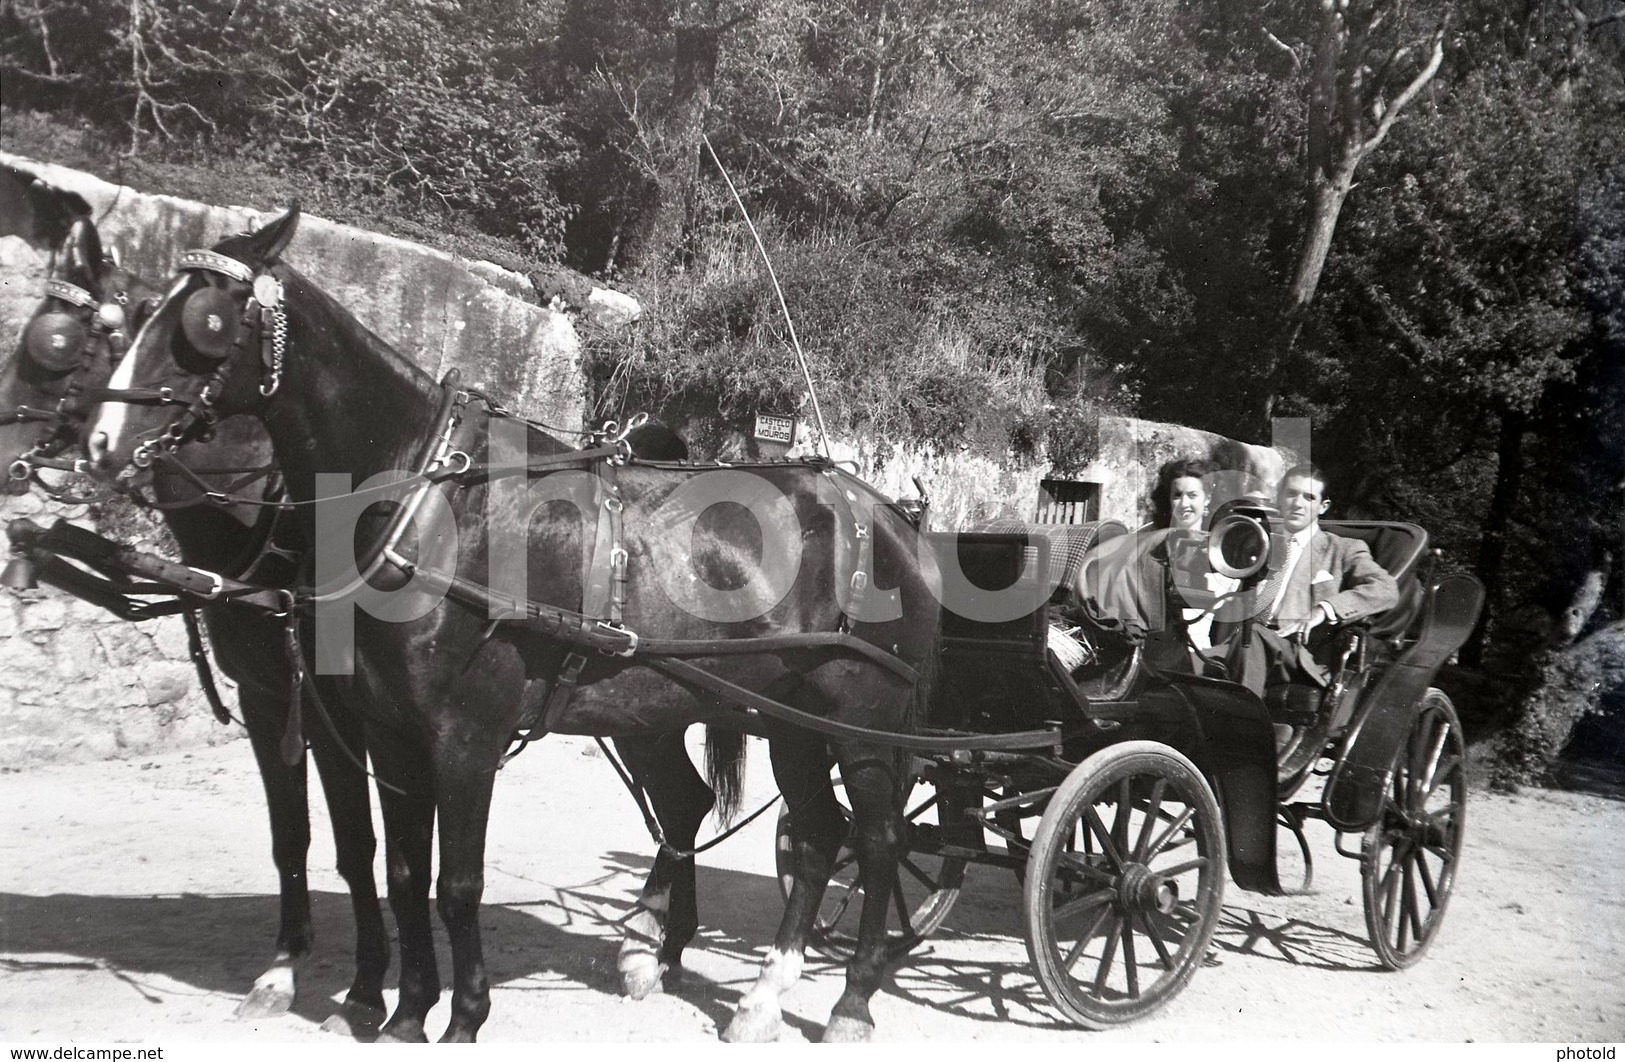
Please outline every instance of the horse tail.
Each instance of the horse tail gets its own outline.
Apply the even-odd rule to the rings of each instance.
[[[730,823],[737,813],[741,803],[746,752],[744,732],[731,728],[707,725],[706,730],[706,753],[705,757],[707,780],[716,797],[716,815],[724,825]]]

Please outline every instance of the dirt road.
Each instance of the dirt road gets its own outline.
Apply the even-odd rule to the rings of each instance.
[[[1625,1025],[1625,803],[1575,794],[1534,792],[1514,797],[1472,794],[1462,872],[1440,940],[1420,966],[1401,974],[1380,971],[1365,940],[1356,864],[1333,853],[1330,830],[1314,826],[1317,893],[1271,900],[1229,887],[1214,959],[1172,1005],[1145,1023],[1101,1034],[1061,1025],[1028,971],[1020,924],[1020,892],[1010,872],[976,867],[944,931],[893,975],[874,1003],[879,1040],[1621,1040]],[[301,972],[300,996],[290,1014],[254,1023],[233,1020],[232,1009],[269,958],[277,906],[263,801],[246,742],[188,754],[0,773],[0,1041],[315,1041],[350,977],[351,919],[323,814],[317,814],[311,863],[319,945]],[[551,739],[527,751],[498,779],[483,916],[494,1006],[481,1040],[714,1041],[771,937],[781,907],[772,870],[772,814],[701,860],[701,930],[683,975],[664,995],[633,1004],[616,995],[614,920],[627,910],[650,862],[651,844],[610,767],[581,739]],[[816,959],[787,998],[786,1039],[814,1038],[840,990],[840,971]],[[747,796],[772,793],[765,750],[756,749]],[[431,1036],[444,1025],[445,1000],[430,1015]]]

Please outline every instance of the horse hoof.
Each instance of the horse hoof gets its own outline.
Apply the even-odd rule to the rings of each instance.
[[[392,1044],[427,1043],[427,1036],[420,1027],[414,1033],[401,1029],[381,1031],[374,1042],[380,1044]]]
[[[278,965],[271,968],[258,978],[250,992],[239,1004],[234,1013],[237,1019],[255,1020],[273,1017],[287,1013],[293,1004],[295,996],[295,976],[291,966]]]
[[[832,1017],[822,1034],[820,1042],[827,1043],[866,1043],[870,1041],[874,1028],[872,1024],[851,1018],[843,1017]]]
[[[623,995],[633,1000],[641,1000],[664,991],[663,981],[668,969],[666,965],[662,963],[653,965],[621,970],[621,986]]]
[[[724,1043],[767,1043],[776,1041],[782,1026],[781,1015],[777,1009],[738,1010],[720,1037]]]
[[[347,1001],[338,1012],[328,1017],[320,1027],[323,1032],[359,1039],[375,1039],[386,1016],[383,1008]]]

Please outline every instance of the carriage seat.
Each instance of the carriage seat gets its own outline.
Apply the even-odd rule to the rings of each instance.
[[[1413,523],[1377,521],[1321,521],[1321,528],[1327,532],[1364,541],[1371,551],[1374,560],[1392,575],[1398,584],[1400,599],[1395,607],[1363,621],[1362,627],[1375,639],[1390,640],[1406,633],[1419,615],[1424,595],[1417,569],[1428,544],[1428,533]]]
[[[1029,543],[1042,539],[1047,546],[1047,568],[1043,577],[1046,584],[1056,587],[1049,600],[1053,604],[1063,604],[1069,595],[1085,554],[1099,544],[1127,534],[1127,526],[1115,519],[1073,524],[1046,524],[999,521],[990,522],[985,529],[987,533],[1024,535]]]

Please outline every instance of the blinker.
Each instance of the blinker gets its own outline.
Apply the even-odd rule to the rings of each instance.
[[[201,289],[189,295],[182,309],[182,329],[192,347],[202,355],[216,360],[223,359],[232,352],[238,328],[236,303],[232,297],[219,289],[210,287]]]
[[[64,372],[77,367],[87,332],[85,325],[70,314],[55,312],[39,315],[28,325],[25,336],[25,347],[34,363],[51,372]]]

